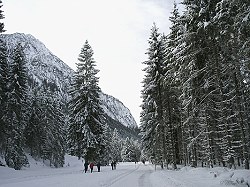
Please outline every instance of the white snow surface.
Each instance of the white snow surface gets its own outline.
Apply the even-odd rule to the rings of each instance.
[[[154,187],[221,187],[225,186],[230,187],[247,187],[250,183],[250,174],[249,170],[238,169],[234,170],[220,167],[210,168],[198,168],[184,167],[178,170],[162,170],[159,165],[155,168],[152,164],[147,163],[144,165],[141,163],[118,163],[116,170],[111,170],[110,166],[101,167],[101,172],[97,172],[96,166],[93,173],[88,172],[86,173],[83,172],[83,160],[78,160],[76,157],[66,156],[65,168],[50,168],[39,162],[33,160],[30,167],[19,171],[5,167],[0,166],[0,186],[3,187],[76,187]]]

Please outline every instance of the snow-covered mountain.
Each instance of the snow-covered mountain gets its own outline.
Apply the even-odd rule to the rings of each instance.
[[[28,72],[30,79],[40,84],[44,83],[49,84],[57,88],[60,92],[62,97],[67,100],[68,98],[67,90],[70,84],[74,71],[66,64],[56,56],[49,50],[48,50],[44,44],[30,34],[16,33],[12,34],[1,34],[0,39],[6,42],[7,47],[10,55],[14,48],[19,42],[23,47],[27,63]],[[133,128],[138,127],[133,117],[128,108],[123,105],[119,100],[111,96],[101,93],[102,106],[106,114],[114,120],[119,122],[124,126]]]
[[[29,77],[30,77],[36,82],[40,84],[45,81],[50,82],[51,85],[53,82],[62,93],[66,93],[66,91],[70,83],[71,78],[74,71],[70,67],[57,57],[50,52],[43,43],[38,40],[30,34],[24,35],[26,34],[17,33],[13,34],[2,34],[0,37],[5,41],[10,54],[14,50],[15,46],[20,42],[23,48],[26,58]]]
[[[130,127],[137,127],[135,120],[131,114],[128,108],[124,106],[124,104],[120,101],[112,96],[105,94],[101,94],[101,96],[100,97],[103,104],[102,107],[103,108],[105,113],[113,119],[117,121],[118,121],[125,126]]]

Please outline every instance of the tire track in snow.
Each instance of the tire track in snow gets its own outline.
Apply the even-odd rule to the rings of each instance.
[[[132,171],[130,170],[126,172],[122,173],[114,178],[113,179],[112,178],[110,182],[106,183],[106,182],[103,184],[101,184],[101,187],[110,187],[117,182],[127,176],[133,173],[137,170],[138,170],[139,166],[138,166],[133,170]]]
[[[162,178],[165,184],[168,184],[172,186],[181,187],[187,187],[185,183],[182,181],[167,175],[167,173],[163,171],[160,171],[160,173],[162,176]]]
[[[153,171],[151,169],[150,171],[146,171],[146,173],[142,174],[139,178],[138,184],[139,182],[139,187],[152,187],[152,186],[150,182],[149,177]]]

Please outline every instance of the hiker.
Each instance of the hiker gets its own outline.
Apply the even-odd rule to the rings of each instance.
[[[112,160],[111,165],[112,171],[114,168],[114,162]]]
[[[87,172],[88,168],[88,162],[86,160],[84,164],[85,174]]]
[[[94,163],[92,162],[91,161],[90,166],[91,174],[93,171]]]
[[[100,173],[100,167],[101,165],[99,161],[97,164],[98,173],[99,171]]]
[[[114,166],[114,170],[116,170],[116,161],[114,161],[113,166]]]

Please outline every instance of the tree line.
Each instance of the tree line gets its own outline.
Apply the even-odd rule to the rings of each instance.
[[[143,81],[142,97],[141,128],[143,150],[149,159],[156,163],[171,164],[176,169],[178,164],[190,165],[194,167],[201,166],[213,167],[214,165],[229,166],[242,165],[249,170],[250,142],[250,114],[250,81],[249,77],[250,59],[250,33],[250,2],[246,0],[239,1],[235,0],[228,1],[220,0],[209,1],[203,0],[183,0],[182,4],[184,9],[181,15],[175,2],[169,21],[171,22],[170,33],[166,35],[159,33],[157,26],[154,24],[148,41],[149,47],[147,51],[148,60],[143,62],[145,75]]]

